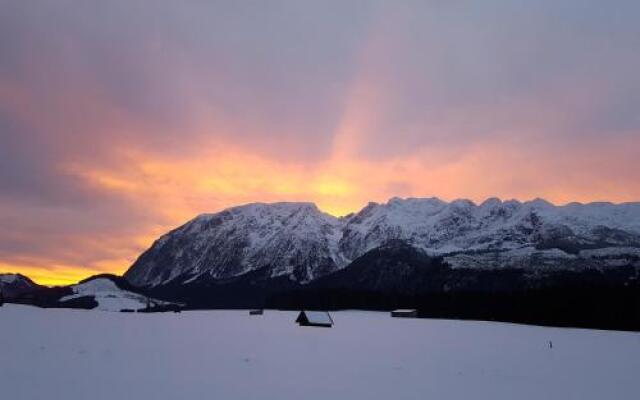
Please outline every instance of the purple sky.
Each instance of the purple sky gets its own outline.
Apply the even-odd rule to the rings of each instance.
[[[122,272],[154,237],[198,213],[216,211],[233,204],[255,201],[307,200],[336,215],[357,210],[369,200],[384,201],[391,196],[438,196],[448,200],[465,196],[479,202],[489,196],[526,199],[542,196],[554,202],[609,200],[619,202],[640,199],[638,164],[640,149],[640,3],[636,1],[372,1],[20,1],[0,1],[0,270],[23,271],[45,282],[72,280],[99,271]]]

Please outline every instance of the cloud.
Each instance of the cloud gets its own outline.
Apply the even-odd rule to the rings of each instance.
[[[57,1],[36,6],[20,1],[5,1],[0,21],[0,268],[33,272],[44,281],[67,280],[98,271],[122,272],[156,236],[201,212],[212,212],[235,204],[256,201],[309,200],[335,215],[355,211],[370,201],[384,201],[391,196],[437,196],[447,199],[467,197],[480,201],[489,196],[525,198],[545,197],[554,202],[603,200],[628,201],[640,199],[640,187],[634,167],[640,155],[640,117],[636,110],[640,92],[638,48],[640,5],[626,0],[615,5],[579,0],[563,2],[382,1],[272,2],[107,2]]]

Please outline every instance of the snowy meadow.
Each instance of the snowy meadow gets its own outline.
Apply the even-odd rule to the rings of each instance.
[[[334,328],[299,327],[295,324],[296,312],[265,311],[264,316],[249,316],[247,311],[195,311],[178,313],[140,314],[36,308],[9,304],[0,308],[0,389],[3,398],[15,400],[50,399],[324,399],[633,399],[640,398],[640,333],[553,328],[486,322],[391,318],[387,313],[348,311],[332,313]]]

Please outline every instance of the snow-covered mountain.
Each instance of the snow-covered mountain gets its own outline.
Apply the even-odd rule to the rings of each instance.
[[[11,273],[0,273],[0,291],[7,300],[17,296],[35,291],[43,288],[24,275]]]
[[[173,283],[189,283],[202,279],[222,281],[260,270],[269,277],[287,277],[293,281],[305,283],[343,268],[358,257],[390,241],[401,241],[432,255],[441,255],[452,267],[501,268],[561,268],[608,267],[622,265],[640,266],[640,203],[613,204],[609,203],[571,204],[557,207],[541,199],[525,202],[490,199],[478,205],[468,200],[444,201],[438,199],[394,198],[384,204],[371,203],[359,212],[343,218],[337,218],[322,212],[311,203],[252,204],[231,208],[218,213],[201,215],[158,239],[127,271],[125,278],[134,285],[152,287]]]
[[[244,274],[257,269],[268,268],[271,276],[289,275],[297,281],[307,281],[337,269],[347,262],[338,251],[344,223],[339,219],[320,211],[313,203],[276,203],[272,204],[252,204],[228,209],[219,213],[201,215],[179,228],[161,237],[136,262],[124,275],[132,284],[143,286],[154,286],[177,279],[188,281],[205,274],[216,279],[225,279]]]
[[[402,240],[431,254],[443,255],[453,267],[523,267],[566,266],[582,263],[584,259],[609,259],[609,264],[625,263],[640,256],[640,203],[629,203],[617,205],[609,203],[572,204],[557,206],[540,199],[522,203],[514,200],[504,202],[496,198],[488,199],[479,206],[468,200],[458,200],[448,203],[435,198],[427,199],[394,199],[385,204],[370,204],[346,222],[340,242],[340,251],[348,258],[354,258],[393,239]]]

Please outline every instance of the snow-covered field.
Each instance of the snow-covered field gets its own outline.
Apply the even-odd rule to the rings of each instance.
[[[247,311],[208,311],[156,314],[132,314],[91,311],[40,309],[26,306],[6,305],[0,308],[0,398],[14,400],[73,399],[328,399],[636,399],[640,398],[640,334],[634,333],[536,327],[496,323],[437,320],[393,319],[384,313],[350,311],[331,313],[336,325],[332,329],[299,327],[293,323],[297,313],[266,311],[264,316],[249,316]]]

